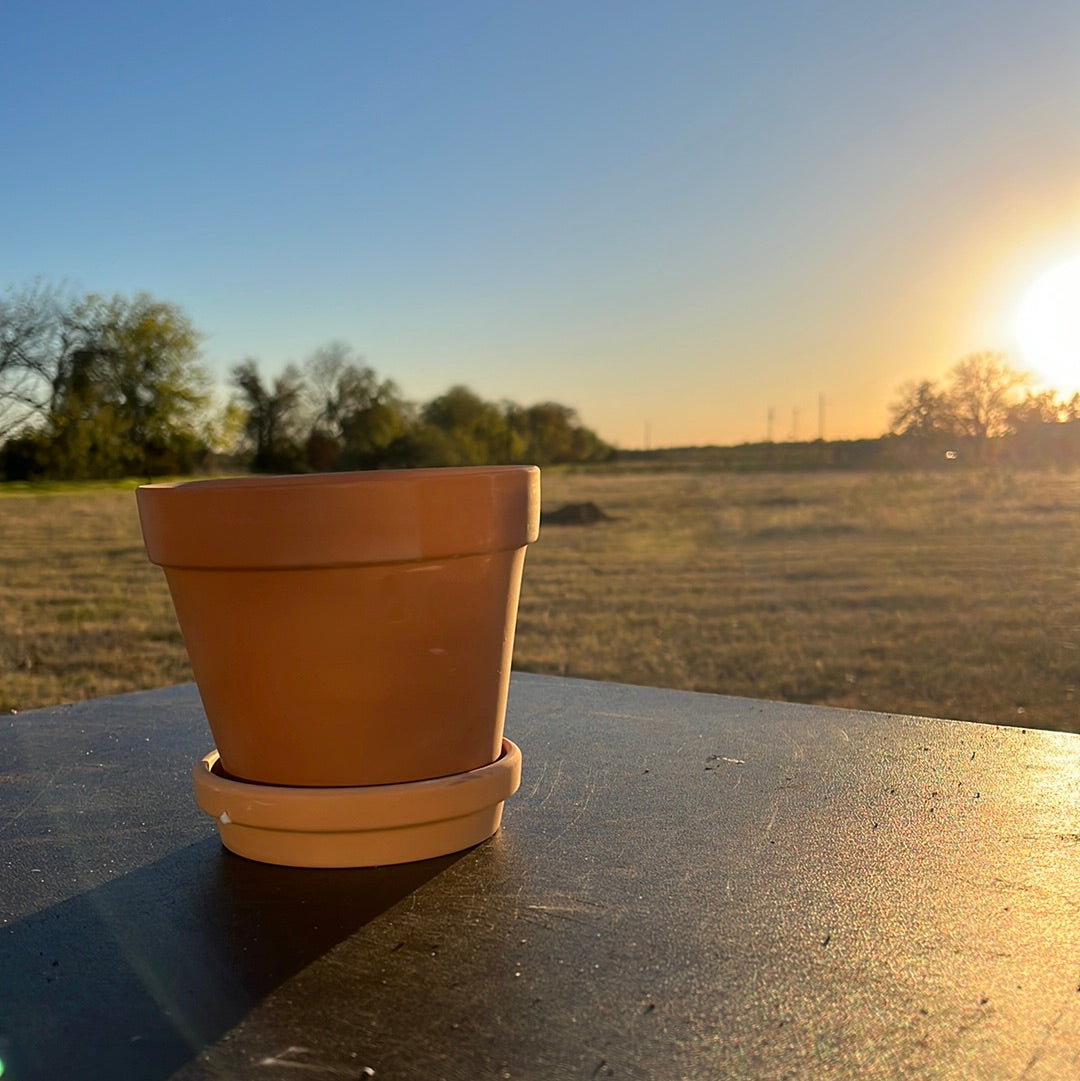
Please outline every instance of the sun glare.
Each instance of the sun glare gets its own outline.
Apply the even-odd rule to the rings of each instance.
[[[1038,278],[1023,297],[1016,316],[1015,333],[1026,362],[1040,380],[1058,391],[1070,395],[1080,389],[1080,257],[1076,257],[1050,270]]]

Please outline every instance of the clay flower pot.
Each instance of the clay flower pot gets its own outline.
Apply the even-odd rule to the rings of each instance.
[[[223,843],[243,855],[271,862],[318,866],[403,862],[457,850],[481,841],[497,829],[503,801],[516,788],[521,767],[518,750],[502,735],[524,549],[538,535],[539,469],[524,466],[435,469],[245,478],[140,486],[136,494],[148,557],[164,570],[217,750],[195,766],[196,799],[217,820]]]

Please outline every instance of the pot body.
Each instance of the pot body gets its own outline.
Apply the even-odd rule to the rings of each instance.
[[[162,565],[224,772],[236,779],[280,786],[357,786],[413,782],[482,768],[500,756],[518,600],[526,544],[538,535],[539,471],[532,467],[481,467],[266,478],[145,486],[137,494],[149,557]]]

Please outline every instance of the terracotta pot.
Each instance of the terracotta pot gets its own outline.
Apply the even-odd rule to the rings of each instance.
[[[229,781],[292,789],[400,785],[458,776],[490,766],[504,755],[503,724],[525,546],[538,536],[539,472],[535,467],[482,467],[232,479],[142,486],[136,494],[149,559],[163,567],[220,759],[213,775]],[[195,770],[204,785],[212,774],[204,762]]]

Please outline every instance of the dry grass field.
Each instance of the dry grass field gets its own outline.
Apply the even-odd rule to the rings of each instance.
[[[977,472],[926,474],[749,474],[549,471],[544,476],[544,509],[592,500],[614,519],[588,527],[547,525],[527,558],[515,666],[529,671],[1080,732],[1080,474]],[[190,674],[161,574],[144,559],[131,490],[84,489],[46,494],[0,490],[0,710],[19,709],[188,680]]]

